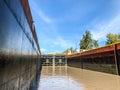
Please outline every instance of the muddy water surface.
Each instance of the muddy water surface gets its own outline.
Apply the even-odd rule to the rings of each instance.
[[[44,66],[42,69],[42,73],[40,83],[39,81],[39,86],[38,90],[120,90],[120,76],[109,74],[98,72],[87,70],[82,70],[84,69],[70,67],[64,66],[60,67],[60,66],[55,67],[49,66]]]

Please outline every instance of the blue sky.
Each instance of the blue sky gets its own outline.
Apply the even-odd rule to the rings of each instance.
[[[79,42],[86,30],[89,30],[92,34],[92,36],[94,39],[99,41],[100,46],[102,46],[105,44],[106,38],[106,34],[109,33],[120,33],[120,0],[29,0],[31,10],[34,22],[36,29],[37,34],[42,53],[48,53],[61,52],[70,47],[79,48]]]

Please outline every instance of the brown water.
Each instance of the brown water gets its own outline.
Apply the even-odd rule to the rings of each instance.
[[[49,66],[44,66],[42,69],[42,73],[40,83],[39,81],[39,86],[38,90],[120,90],[120,76],[104,73],[98,72],[87,70],[82,70],[84,69],[70,67],[64,66],[60,67],[60,66],[55,67]]]

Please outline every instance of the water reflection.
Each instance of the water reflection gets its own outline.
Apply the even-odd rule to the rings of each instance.
[[[81,84],[77,83],[75,80],[68,76],[70,75],[67,75],[67,67],[65,66],[59,66],[53,67],[55,66],[51,67],[53,66],[44,66],[42,70],[42,74],[41,79],[40,81],[38,90],[62,90],[60,89],[65,90],[83,90]]]
[[[41,79],[39,83],[39,86],[38,90],[120,90],[120,76],[98,72],[87,70],[82,69],[78,68],[68,67],[61,66],[61,67],[44,66],[42,70],[42,74]]]

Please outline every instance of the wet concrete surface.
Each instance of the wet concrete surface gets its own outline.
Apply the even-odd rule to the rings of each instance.
[[[38,90],[120,90],[120,76],[115,75],[111,74],[104,73],[92,71],[78,68],[71,67],[65,66],[60,66],[62,67],[58,66],[54,67],[50,66],[43,66],[42,71],[41,79],[40,80]]]

